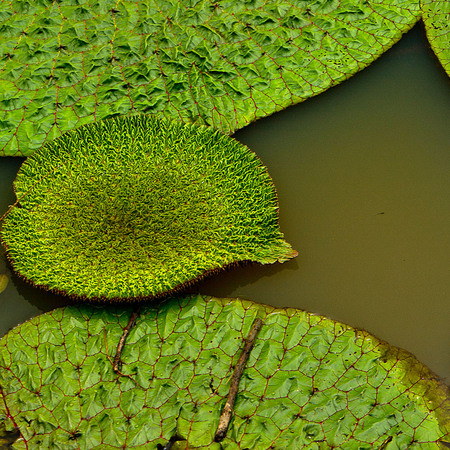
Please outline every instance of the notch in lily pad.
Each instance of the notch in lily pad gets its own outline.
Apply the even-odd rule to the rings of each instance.
[[[132,299],[161,296],[179,290],[194,281],[227,266],[246,261],[264,264],[286,261],[297,255],[279,230],[276,190],[266,168],[255,154],[239,142],[213,129],[160,119],[151,116],[139,115],[111,119],[83,126],[49,143],[24,162],[14,183],[17,202],[4,220],[1,236],[14,270],[35,285],[71,296],[89,299]]]

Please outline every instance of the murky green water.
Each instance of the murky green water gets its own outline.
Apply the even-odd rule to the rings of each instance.
[[[251,266],[230,271],[200,283],[197,288],[201,293],[222,296],[238,296],[277,306],[292,306],[312,311],[369,331],[392,344],[407,349],[442,377],[450,377],[450,232],[450,82],[429,51],[420,25],[379,60],[347,82],[301,104],[256,123],[237,133],[236,137],[257,153],[268,167],[277,187],[280,199],[280,223],[287,238],[301,254],[290,263],[261,267]],[[41,292],[12,276],[9,286],[0,296],[0,333],[39,313],[64,304],[64,298]],[[23,159],[1,158],[0,163],[0,207],[3,212],[14,200],[12,182]]]

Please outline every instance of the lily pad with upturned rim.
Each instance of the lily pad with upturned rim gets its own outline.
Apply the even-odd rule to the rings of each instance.
[[[8,333],[0,342],[0,384],[4,402],[0,407],[0,417],[9,431],[17,426],[23,438],[12,448],[94,449],[130,448],[151,449],[162,448],[177,435],[177,448],[269,449],[371,449],[428,450],[444,448],[442,442],[450,438],[450,399],[447,387],[409,353],[393,347],[365,332],[317,315],[294,309],[281,310],[240,300],[196,296],[168,300],[158,307],[144,306],[130,332],[122,353],[121,376],[113,372],[111,361],[133,308],[83,305],[58,309],[34,318]],[[213,445],[214,436],[230,385],[233,369],[255,317],[260,317],[263,322],[240,381],[232,420],[225,439]]]
[[[1,237],[14,268],[20,275],[37,286],[69,295],[91,299],[128,299],[159,296],[178,289],[195,280],[227,266],[244,261],[252,261],[264,264],[286,261],[296,255],[279,230],[277,197],[271,178],[257,156],[239,142],[212,129],[141,115],[112,119],[84,126],[51,142],[24,162],[14,183],[18,203],[5,218],[1,232]]]

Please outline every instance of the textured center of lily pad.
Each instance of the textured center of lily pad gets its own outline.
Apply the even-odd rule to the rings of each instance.
[[[90,298],[116,298],[156,296],[175,289],[209,272],[234,263],[247,260],[265,263],[287,260],[296,254],[284,240],[278,228],[277,201],[273,182],[258,157],[246,147],[231,138],[211,129],[143,116],[133,116],[87,125],[65,135],[44,147],[24,163],[15,182],[16,195],[20,202],[10,213],[3,224],[2,237],[14,267],[20,274],[37,285],[72,295]]]

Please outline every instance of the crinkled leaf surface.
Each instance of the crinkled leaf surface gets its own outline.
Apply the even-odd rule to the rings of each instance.
[[[142,115],[109,119],[86,125],[51,142],[24,162],[14,184],[19,204],[13,208],[4,221],[1,236],[16,271],[34,284],[70,295],[92,298],[133,298],[159,295],[178,288],[207,273],[241,261],[265,263],[282,262],[296,255],[279,230],[276,192],[267,170],[256,155],[237,141],[211,128]]]
[[[450,76],[450,0],[422,0],[421,5],[423,18],[425,25],[428,39],[434,52],[439,59],[446,72]]]
[[[18,426],[23,438],[15,447],[64,449],[127,448],[156,449],[158,444],[165,445],[175,434],[184,439],[176,448],[207,446],[211,445],[230,384],[230,377],[254,318],[260,316],[264,323],[255,343],[239,386],[234,415],[226,438],[220,445],[227,449],[320,449],[333,448],[356,449],[436,449],[450,430],[448,389],[409,353],[389,346],[371,335],[325,318],[294,309],[280,310],[246,301],[197,296],[170,300],[158,307],[142,307],[140,316],[130,333],[122,354],[122,376],[115,375],[110,361],[130,316],[131,308],[66,307],[37,317],[9,332],[0,342],[0,384],[4,398],[3,417],[8,427]],[[209,448],[220,448],[219,443]]]
[[[366,66],[396,42],[420,17],[418,0],[295,0],[290,2],[283,0],[173,0],[52,2],[45,0],[0,0],[0,153],[6,155],[28,155],[48,140],[87,122],[135,111],[160,114],[166,117],[207,124],[229,133],[253,121],[319,93],[344,80]]]

